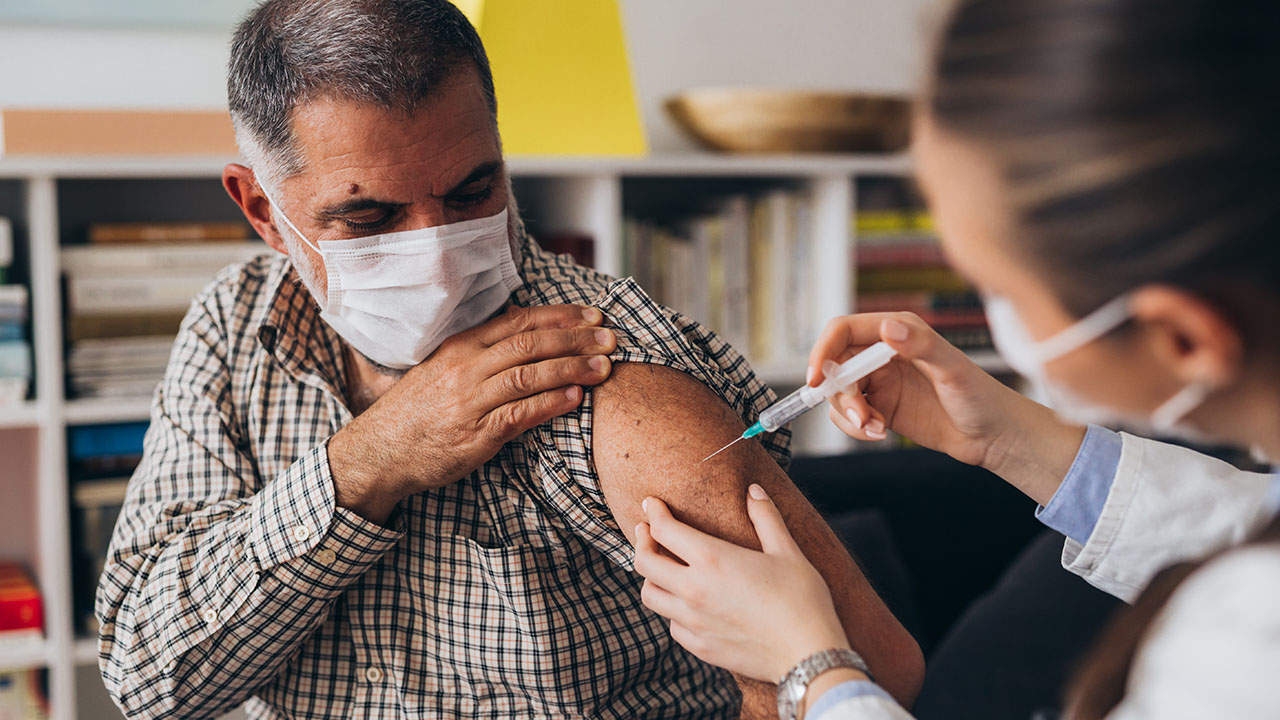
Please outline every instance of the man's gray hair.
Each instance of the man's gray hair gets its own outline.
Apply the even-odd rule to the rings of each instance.
[[[232,42],[228,76],[229,107],[239,147],[261,182],[273,185],[303,170],[291,127],[294,109],[311,98],[326,96],[374,104],[389,109],[411,113],[454,73],[469,64],[476,68],[489,107],[496,121],[496,100],[489,62],[479,36],[464,14],[448,0],[265,0],[239,24]]]

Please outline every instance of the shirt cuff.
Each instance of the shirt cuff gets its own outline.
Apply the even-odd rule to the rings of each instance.
[[[1120,434],[1095,425],[1090,425],[1074,462],[1047,506],[1036,508],[1036,517],[1045,525],[1082,544],[1086,542],[1096,526],[1114,482],[1119,465],[1123,444]]]
[[[838,704],[849,699],[866,696],[876,696],[892,702],[892,697],[879,686],[868,680],[852,680],[837,685],[821,695],[806,713],[806,719],[811,720],[823,720],[825,714],[829,712]]]
[[[337,507],[326,445],[320,445],[302,456],[255,496],[248,542],[261,568],[265,570],[292,564],[298,581],[310,581],[321,596],[339,592],[399,542],[404,533],[402,514],[394,511],[387,527],[370,521],[344,508]]]

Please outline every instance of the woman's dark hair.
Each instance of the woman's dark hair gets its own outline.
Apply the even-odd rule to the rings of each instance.
[[[1275,297],[1280,291],[1280,145],[1276,99],[1280,84],[1280,2],[1259,0],[960,0],[941,36],[925,107],[936,125],[979,145],[996,161],[1010,192],[1016,233],[1009,244],[1040,269],[1067,309],[1081,316],[1129,289],[1149,283],[1166,283],[1200,294],[1234,314],[1242,330],[1248,325],[1233,291],[1245,285]]]
[[[1151,283],[1169,284],[1199,295],[1230,316],[1249,342],[1268,342],[1280,311],[1280,176],[1280,41],[1280,2],[1264,0],[960,0],[942,34],[923,109],[940,128],[981,148],[995,163],[1007,188],[1015,235],[1007,244],[1041,275],[1069,311],[1082,316],[1127,291]],[[1160,574],[1136,604],[1115,619],[1080,670],[1067,697],[1068,718],[1087,720],[1105,717],[1124,696],[1131,664],[1151,624],[1177,588],[1200,564],[1187,564]],[[1280,520],[1255,540],[1280,543]]]

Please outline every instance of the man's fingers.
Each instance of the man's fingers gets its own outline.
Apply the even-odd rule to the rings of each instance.
[[[647,497],[642,504],[642,508],[648,519],[652,535],[662,547],[690,566],[702,563],[714,553],[726,552],[738,547],[720,539],[702,532],[674,518],[666,504],[655,497]]]
[[[775,504],[759,484],[751,484],[748,493],[747,510],[761,544],[762,549],[766,554],[777,555],[797,553],[800,551]]]
[[[487,429],[491,439],[500,443],[506,443],[528,430],[576,408],[583,398],[583,388],[575,386],[561,387],[498,406],[484,417],[484,425]]]
[[[603,314],[599,309],[580,305],[554,305],[550,306],[524,307],[513,306],[501,315],[486,322],[470,331],[477,340],[486,346],[491,346],[508,337],[523,332],[540,329],[569,328],[581,326],[600,326],[603,321]]]
[[[638,524],[635,530],[636,540],[636,550],[634,560],[635,569],[638,574],[664,587],[678,587],[684,578],[682,571],[689,569],[662,552],[661,547],[653,537],[648,524],[643,522]]]
[[[561,357],[525,365],[519,365],[503,371],[481,383],[477,397],[491,409],[549,390],[570,385],[596,385],[607,379],[612,368],[611,360],[604,355],[588,356]]]
[[[502,339],[481,353],[479,368],[490,375],[495,375],[506,369],[539,361],[560,357],[610,354],[617,346],[616,334],[610,329],[584,326],[564,329],[537,329],[518,333]]]

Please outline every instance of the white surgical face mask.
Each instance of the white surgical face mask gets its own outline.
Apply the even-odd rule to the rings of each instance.
[[[291,230],[305,243],[321,255],[328,278],[324,298],[313,290],[324,320],[348,343],[372,361],[392,369],[407,369],[421,362],[449,336],[476,326],[500,309],[521,281],[510,250],[506,210],[492,216],[447,225],[341,240],[310,242],[263,188],[264,193]]]
[[[1118,327],[1132,316],[1128,295],[1115,299],[1047,339],[1038,342],[1033,339],[1007,298],[988,294],[984,299],[984,308],[996,350],[1013,369],[1045,390],[1050,404],[1063,417],[1072,421],[1107,425],[1118,424],[1148,426],[1155,434],[1188,436],[1195,434],[1178,426],[1179,422],[1203,402],[1212,389],[1207,382],[1193,382],[1154,410],[1146,421],[1126,417],[1105,407],[1084,401],[1067,389],[1048,380],[1044,369],[1045,365],[1098,339]]]

